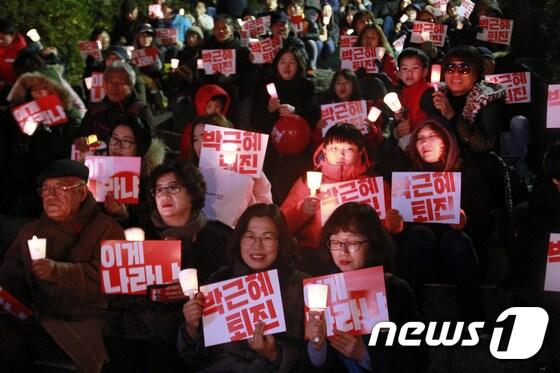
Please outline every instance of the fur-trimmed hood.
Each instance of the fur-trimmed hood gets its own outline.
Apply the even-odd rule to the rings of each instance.
[[[147,152],[146,153],[143,158],[142,171],[143,175],[150,175],[154,168],[163,163],[165,159],[168,149],[163,140],[158,138],[153,138]]]
[[[46,87],[51,92],[57,94],[64,106],[65,110],[70,110],[73,106],[71,97],[68,91],[58,82],[49,77],[45,74],[40,72],[32,72],[30,73],[25,73],[19,77],[13,87],[9,98],[11,103],[15,105],[19,105],[32,100],[30,93],[32,87],[41,85]]]

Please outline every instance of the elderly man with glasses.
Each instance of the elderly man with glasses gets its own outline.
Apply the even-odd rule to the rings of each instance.
[[[98,268],[101,241],[111,239],[124,239],[124,233],[119,224],[111,218],[99,212],[94,198],[87,188],[89,169],[79,162],[65,159],[50,163],[38,176],[39,190],[44,211],[41,218],[24,226],[7,252],[0,268],[0,285],[25,304],[29,305],[34,312],[33,317],[24,324],[14,319],[0,318],[0,329],[7,332],[7,337],[0,340],[0,366],[29,369],[36,356],[37,350],[63,352],[71,358],[80,371],[93,372],[100,371],[107,357],[102,335],[108,297],[100,293]],[[28,244],[33,236],[46,239],[46,258],[32,260]]]

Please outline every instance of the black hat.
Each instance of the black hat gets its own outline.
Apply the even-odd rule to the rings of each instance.
[[[146,33],[152,35],[154,35],[155,32],[153,27],[152,25],[148,23],[145,23],[138,26],[137,30],[136,35],[138,35],[141,33]]]
[[[105,60],[109,54],[113,54],[117,56],[120,60],[124,61],[128,60],[129,57],[127,51],[124,47],[115,45],[111,46],[109,46],[104,52],[103,51],[104,55]]]
[[[280,22],[284,23],[288,23],[289,22],[289,18],[285,12],[280,11],[276,11],[271,13],[271,24],[274,24]]]
[[[87,182],[89,175],[89,168],[80,162],[68,159],[61,159],[53,162],[48,165],[41,171],[37,177],[37,181],[40,186],[46,179],[58,177],[77,177]]]

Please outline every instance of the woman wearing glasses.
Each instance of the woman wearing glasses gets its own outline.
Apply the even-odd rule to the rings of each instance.
[[[458,139],[462,155],[468,156],[494,150],[498,147],[500,134],[505,125],[505,90],[499,85],[483,81],[484,65],[483,58],[475,47],[469,46],[462,46],[451,50],[442,58],[442,66],[445,84],[441,85],[439,90],[433,93],[433,104],[449,122]]]
[[[201,318],[204,298],[200,293],[186,303],[183,308],[185,323],[179,330],[178,347],[180,353],[190,369],[194,371],[222,372],[291,372],[296,368],[295,364],[298,360],[303,346],[303,296],[302,281],[305,275],[295,270],[291,263],[293,241],[288,231],[285,220],[279,208],[272,204],[256,204],[249,207],[241,216],[233,234],[229,251],[232,266],[223,268],[213,274],[207,282],[212,283],[277,268],[279,278],[287,332],[273,335],[263,335],[264,323],[256,323],[254,336],[250,339],[209,347],[204,347]]]
[[[230,235],[208,224],[202,210],[205,201],[206,185],[200,172],[195,166],[183,161],[157,166],[152,173],[148,184],[151,197],[149,201],[152,209],[149,219],[143,226],[146,232],[146,239],[181,241],[181,268],[197,268],[198,278],[201,283],[206,282],[209,275],[226,264],[226,249]],[[181,305],[185,298],[178,281],[167,286],[162,291],[167,299],[163,301],[158,298],[142,296],[119,296],[110,303],[113,312],[112,331],[114,344],[119,348],[126,345],[138,352],[133,360],[127,359],[123,351],[115,352],[111,356],[123,356],[125,364],[136,364],[131,369],[136,370],[156,371],[163,366],[181,369],[182,362],[175,352],[176,334],[182,320]]]
[[[395,252],[394,243],[382,225],[374,209],[368,205],[351,202],[337,208],[324,225],[321,236],[321,251],[328,257],[329,273],[347,272],[380,265],[384,266],[387,303],[390,319],[399,326],[410,320],[418,320],[418,317],[413,292],[406,282],[392,275]],[[306,324],[307,356],[310,365],[324,372],[367,372],[411,372],[422,371],[422,364],[418,348],[407,351],[400,346],[386,347],[368,347],[369,335],[355,336],[335,329],[334,335],[326,338],[326,326],[323,313],[312,314]]]

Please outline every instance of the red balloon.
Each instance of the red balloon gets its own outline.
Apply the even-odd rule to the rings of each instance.
[[[307,122],[303,117],[293,114],[292,114],[281,117],[275,122],[271,135],[273,147],[280,153],[287,155],[294,155],[302,152],[306,148],[310,141],[311,135],[311,130]]]

